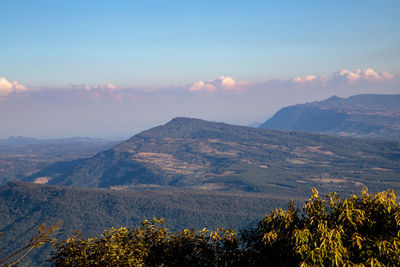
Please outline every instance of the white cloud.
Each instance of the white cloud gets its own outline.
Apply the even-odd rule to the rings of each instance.
[[[386,80],[391,80],[395,78],[395,75],[390,73],[384,72],[382,72],[381,75],[382,78]]]
[[[293,79],[293,82],[298,83],[306,83],[315,81],[318,78],[314,75],[307,75],[309,76],[300,77],[300,76]]]
[[[190,92],[191,91],[215,91],[218,89],[211,83],[202,81],[199,81],[194,83],[189,87]]]
[[[206,81],[198,81],[188,85],[187,86],[188,90],[194,92],[199,92],[203,91],[207,92],[220,91],[239,91],[245,83],[243,82],[236,82],[232,77],[226,76],[220,76],[218,78]]]
[[[237,87],[237,83],[236,82],[233,78],[229,77],[222,76],[217,79],[216,80],[217,83],[220,83],[221,87],[226,90],[233,90]]]
[[[76,85],[72,85],[72,87],[77,87],[80,89],[75,91],[79,92],[79,97],[81,101],[91,100],[92,101],[105,101],[110,100],[113,102],[117,102],[132,101],[136,102],[144,100],[140,94],[145,92],[144,91],[132,90],[114,85],[110,83],[109,84],[97,85],[90,86],[84,84]]]
[[[359,69],[353,70],[341,70],[336,72],[329,76],[325,75],[318,76],[312,75],[296,77],[290,81],[295,84],[320,85],[329,85],[352,84],[363,81],[370,82],[379,82],[388,81],[394,79],[395,75],[385,72],[379,73],[375,71],[371,68],[368,68],[364,70]]]
[[[85,89],[89,91],[90,90],[96,89],[109,90],[113,90],[118,89],[118,87],[114,85],[109,83],[109,84],[100,85],[90,86],[84,85]]]
[[[329,80],[331,80],[341,82],[353,83],[361,78],[361,74],[360,76],[361,71],[359,70],[352,71],[346,70],[342,70],[333,74]]]
[[[9,81],[4,77],[0,77],[0,96],[6,96],[13,93],[18,92],[30,90],[27,87],[21,84],[17,81]]]

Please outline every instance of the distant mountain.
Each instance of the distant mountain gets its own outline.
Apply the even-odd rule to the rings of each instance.
[[[81,137],[60,138],[56,139],[38,139],[30,137],[16,136],[11,136],[5,139],[0,139],[0,149],[11,147],[18,147],[35,144],[40,145],[67,145],[76,143],[87,144],[105,144],[113,142],[102,139],[97,138]]]
[[[206,227],[214,230],[218,227],[224,227],[239,229],[259,220],[274,208],[287,206],[288,201],[285,197],[278,196],[236,193],[187,191],[174,190],[170,191],[138,190],[116,191],[100,189],[83,189],[70,187],[52,186],[18,182],[10,182],[0,188],[0,232],[4,233],[0,237],[0,255],[1,259],[27,244],[32,236],[37,233],[38,225],[44,223],[48,225],[55,224],[58,220],[62,220],[64,226],[58,238],[64,240],[73,229],[82,232],[85,237],[99,235],[106,229],[113,227],[138,227],[142,220],[162,217],[166,219],[167,227],[172,231],[182,230],[188,228],[202,229]],[[18,266],[38,266],[45,265],[51,249],[49,245],[39,250],[35,248]]]
[[[83,137],[78,137],[59,139],[42,140],[26,137],[10,137],[6,139],[0,139],[0,185],[14,179],[19,179],[28,175],[35,173],[57,161],[65,161],[77,159],[85,157],[89,157],[99,152],[110,148],[117,143],[99,139],[95,139]]]
[[[39,172],[24,179],[31,182],[97,188],[108,188],[121,189],[143,187],[157,188],[168,187],[191,189],[224,190],[236,190],[254,192],[275,192],[288,196],[308,194],[310,187],[316,186],[322,191],[336,191],[346,193],[357,192],[366,184],[372,191],[389,188],[400,189],[400,142],[390,141],[379,141],[328,136],[316,134],[258,129],[187,118],[175,118],[167,124],[145,131],[113,147],[90,158],[56,163]]]
[[[263,123],[258,122],[254,122],[252,123],[246,126],[250,127],[257,128]]]
[[[283,108],[277,112],[274,116],[263,123],[259,128],[289,131],[296,131],[313,132],[341,136],[359,137],[377,139],[400,140],[400,95],[378,95],[366,94],[353,96],[345,99],[335,96],[323,101],[296,105]]]
[[[30,143],[37,142],[38,140],[34,138],[28,137],[16,136],[11,136],[8,138],[4,139],[0,139],[0,147],[8,146],[25,144]]]

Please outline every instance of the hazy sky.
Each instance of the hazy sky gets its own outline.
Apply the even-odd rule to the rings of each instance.
[[[144,1],[82,1],[0,0],[0,138],[16,135],[41,137],[91,136],[109,138],[124,138],[147,128],[166,122],[176,116],[188,116],[239,124],[264,121],[282,106],[324,99],[332,95],[347,96],[362,93],[400,93],[400,1],[347,1]]]

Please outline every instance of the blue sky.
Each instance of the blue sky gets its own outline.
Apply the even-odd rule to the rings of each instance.
[[[243,124],[263,119],[284,105],[320,99],[330,94],[349,95],[360,93],[399,93],[398,78],[400,71],[400,1],[167,1],[24,1],[2,0],[0,22],[0,74],[8,83],[16,82],[27,90],[19,90],[16,85],[2,84],[7,92],[1,94],[0,110],[4,119],[10,123],[1,125],[3,135],[26,135],[43,136],[84,135],[111,136],[124,135],[164,121],[170,116],[183,114]],[[331,83],[329,88],[313,84],[297,97],[289,91],[297,89],[284,83],[299,77],[315,76],[314,83],[324,76],[332,77],[342,70],[365,72],[369,67],[382,77],[374,80],[370,76],[358,79],[363,82],[337,86]],[[131,121],[123,118],[113,133],[102,133],[101,120],[97,120],[96,132],[88,131],[85,122],[95,119],[90,114],[97,113],[116,112],[117,106],[111,103],[124,101],[141,99],[141,114]],[[32,107],[25,110],[42,118],[57,106],[60,114],[71,112],[73,107],[85,115],[83,119],[71,118],[71,125],[76,131],[57,131],[50,133],[45,119],[36,121],[15,108],[22,103]],[[219,94],[227,97],[226,101],[212,107],[210,113],[204,111],[194,112],[193,106],[203,106],[215,99],[217,89],[221,89],[221,75],[235,80],[234,90],[222,90]],[[108,103],[79,102],[71,96],[77,91],[97,88],[110,98]],[[194,90],[187,90],[198,81],[204,81],[210,86]],[[135,91],[135,97],[127,97],[126,91],[115,98],[116,92],[121,89]],[[198,93],[203,89],[214,94],[190,95],[188,91]],[[141,126],[125,129],[123,123],[134,123]],[[241,114],[236,114],[235,104],[244,108]],[[282,82],[274,92],[273,79]],[[258,101],[261,105],[256,111],[253,106]],[[236,91],[233,95],[226,95],[225,91]],[[168,106],[172,99],[177,103],[173,106]],[[68,90],[74,92],[67,98]],[[262,93],[258,92],[263,88],[268,88]],[[109,88],[113,93],[104,93]],[[64,96],[61,104],[60,95]]]

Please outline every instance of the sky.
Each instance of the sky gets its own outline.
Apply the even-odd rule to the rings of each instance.
[[[320,100],[336,95],[343,97],[365,93],[400,94],[400,1],[357,1],[173,1],[89,1],[0,0],[0,138],[11,136],[30,136],[40,138],[83,136],[117,139],[126,138],[148,128],[162,124],[177,116],[193,117],[242,125],[264,121],[284,106]]]

